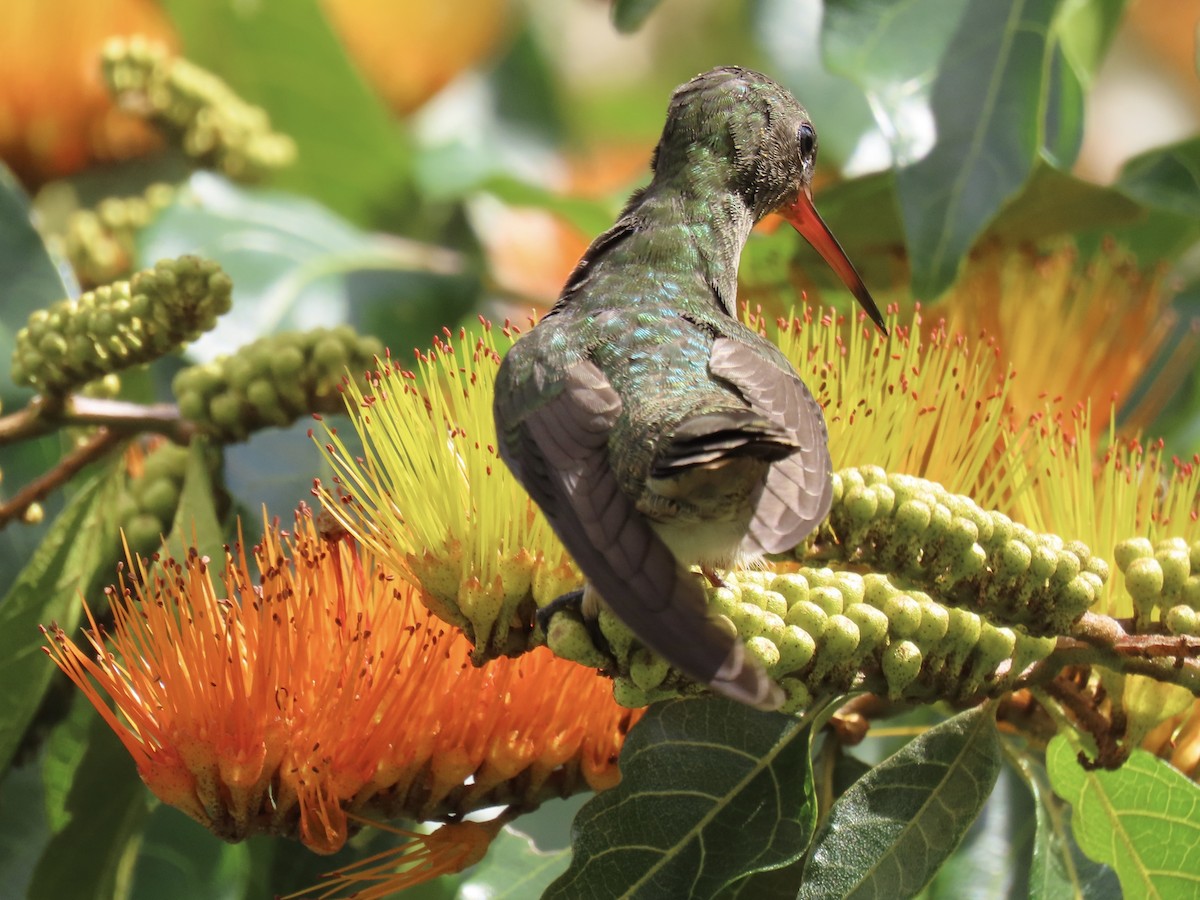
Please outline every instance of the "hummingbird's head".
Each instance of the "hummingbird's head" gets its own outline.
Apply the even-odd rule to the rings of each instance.
[[[655,177],[688,184],[697,192],[724,190],[740,198],[754,222],[773,212],[782,215],[801,233],[842,279],[878,327],[887,334],[882,315],[850,261],[813,206],[811,188],[819,140],[807,112],[786,89],[764,74],[740,67],[720,67],[701,74],[676,89],[672,97],[664,130],[651,162]]]

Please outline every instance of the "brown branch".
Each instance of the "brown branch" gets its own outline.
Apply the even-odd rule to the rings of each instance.
[[[85,443],[77,447],[62,458],[55,466],[23,487],[8,501],[0,505],[0,528],[7,526],[10,522],[22,516],[35,503],[43,499],[52,491],[63,484],[84,467],[103,456],[107,451],[121,442],[125,436],[102,427]]]
[[[23,408],[0,419],[0,445],[38,437],[69,426],[103,426],[114,432],[129,436],[147,432],[161,433],[177,443],[186,444],[196,433],[195,424],[181,417],[175,404],[141,404],[118,400],[88,397],[81,395],[62,397],[38,395]]]

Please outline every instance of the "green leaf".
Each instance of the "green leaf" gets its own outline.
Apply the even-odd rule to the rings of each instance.
[[[920,161],[897,172],[897,185],[913,274],[913,291],[920,299],[933,300],[953,281],[961,260],[984,228],[1028,179],[1042,144],[1044,122],[1051,121],[1065,127],[1060,106],[1050,94],[1048,71],[1055,48],[1049,34],[1059,0],[1015,0],[1011,3],[972,0],[947,51],[931,97],[938,139],[930,153]],[[1062,133],[1055,142],[1061,151],[1068,138]]]
[[[57,519],[0,604],[0,773],[7,769],[26,729],[34,715],[56,667],[46,658],[38,625],[57,622],[70,632],[81,616],[80,594],[89,591],[99,580],[111,578],[117,539],[115,516],[122,481],[110,466],[87,480]]]
[[[934,875],[958,845],[978,815],[996,782],[1001,762],[999,741],[991,708],[983,707],[964,712],[922,734],[859,780],[835,803],[814,842],[800,898],[906,897],[915,895]]]
[[[177,559],[186,558],[189,548],[196,548],[200,556],[209,558],[218,568],[223,564],[225,539],[224,533],[215,508],[216,497],[207,459],[209,451],[207,441],[198,437],[190,443],[187,468],[171,530],[164,542],[167,552]]]
[[[979,815],[956,850],[941,867],[923,893],[927,898],[956,898],[960,900],[983,900],[996,899],[1025,900],[1035,821],[1033,797],[1021,778],[1007,765],[1000,769],[998,781]]]
[[[1121,892],[1115,873],[1108,867],[1088,859],[1080,849],[1074,838],[1069,819],[1069,808],[1050,789],[1046,770],[1041,761],[1022,754],[1016,758],[1015,763],[1034,799],[1036,828],[1029,870],[1027,897],[1031,900],[1055,900],[1062,897],[1084,897],[1090,900],[1120,900]]]
[[[0,245],[0,285],[2,289],[0,308],[0,393],[9,403],[18,393],[11,380],[8,361],[12,354],[14,337],[32,312],[63,298],[78,296],[79,288],[70,269],[62,260],[52,256],[32,222],[28,198],[8,168],[0,162]],[[30,392],[22,388],[19,395],[27,396]]]
[[[86,698],[72,683],[66,682],[70,693],[70,708],[66,718],[55,727],[47,738],[41,767],[45,796],[46,812],[51,831],[57,832],[65,826],[70,818],[67,803],[74,777],[86,753],[87,747],[87,737],[94,719],[99,714]]]
[[[498,175],[487,179],[478,186],[509,204],[528,206],[546,210],[561,216],[584,236],[598,235],[609,228],[619,213],[619,206],[607,202],[577,197],[565,196],[559,192],[506,175]]]
[[[490,900],[522,900],[526,898],[539,897],[567,868],[572,856],[568,848],[549,853],[538,850],[530,837],[506,825],[491,844],[483,862],[472,871],[459,888],[459,896],[486,897]]]
[[[129,893],[131,871],[143,822],[149,810],[149,795],[127,751],[102,718],[96,716],[89,731],[86,753],[77,771],[67,802],[70,821],[49,843],[38,864],[27,896],[28,900],[123,900]]]
[[[364,232],[315,202],[289,194],[240,188],[210,173],[198,173],[190,180],[188,190],[139,235],[139,265],[150,265],[159,259],[193,252],[218,261],[234,281],[233,308],[214,329],[189,347],[190,357],[205,361],[257,338],[280,330],[367,323],[399,347],[427,346],[430,335],[465,311],[474,302],[477,286],[457,254],[435,247]]]
[[[854,81],[828,70],[822,61],[822,6],[816,3],[798,3],[793,0],[756,0],[750,6],[752,32],[757,46],[764,57],[765,70],[791,90],[810,114],[820,139],[820,164],[823,170],[831,163],[836,167],[843,166],[864,142],[864,137],[877,131],[875,119],[862,87]]]
[[[845,76],[862,87],[881,131],[891,147],[893,159],[897,165],[908,165],[925,154],[934,138],[929,108],[929,90],[937,71],[938,64],[969,0],[910,0],[899,5],[891,0],[827,0],[824,7],[822,46],[824,59],[829,71]]]
[[[1200,136],[1170,146],[1158,148],[1142,154],[1129,161],[1123,168],[1116,185],[1119,190],[1149,206],[1200,220]]]
[[[403,134],[382,102],[372,93],[354,67],[315,0],[259,0],[249,4],[234,0],[164,0],[164,6],[176,25],[188,58],[225,78],[244,98],[265,107],[275,128],[295,138],[298,148],[297,162],[274,177],[275,184],[308,194],[359,223],[373,222],[388,198],[404,196],[410,173],[407,147]]]
[[[637,31],[662,0],[612,0],[612,7],[611,11],[612,19],[618,31],[628,34]]]
[[[1150,900],[1200,897],[1200,787],[1165,762],[1138,748],[1118,771],[1087,771],[1079,762],[1072,744],[1063,734],[1054,738],[1047,749],[1047,767],[1054,790],[1072,806],[1072,827],[1080,846],[1090,857],[1115,869],[1125,895]]]
[[[217,900],[237,897],[244,891],[249,877],[249,849],[245,843],[229,844],[217,839],[202,826],[175,808],[160,803],[149,815],[142,829],[142,837],[132,875],[131,900]]]
[[[1097,228],[1110,229],[1144,219],[1143,208],[1117,190],[1083,181],[1040,161],[1027,184],[989,227],[988,234],[1008,242],[1035,241],[1043,238]]]
[[[636,898],[711,896],[746,875],[789,864],[800,857],[808,843],[816,820],[809,751],[811,728],[789,716],[762,713],[719,698],[668,701],[654,706],[630,733],[621,756],[622,783],[591,800],[577,816],[573,830],[573,858],[569,870],[546,891],[545,898],[579,897],[585,888],[591,895]]]
[[[1065,57],[1077,77],[1085,88],[1090,88],[1094,77],[1104,58],[1120,23],[1128,0],[1068,0],[1063,7],[1057,28]]]

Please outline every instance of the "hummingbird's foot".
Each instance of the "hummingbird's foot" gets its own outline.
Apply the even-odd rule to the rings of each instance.
[[[725,583],[722,577],[718,574],[716,570],[702,564],[700,567],[701,572],[708,581],[711,587],[715,588],[724,587]]]

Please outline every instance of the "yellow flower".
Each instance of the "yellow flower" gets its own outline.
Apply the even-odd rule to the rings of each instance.
[[[272,526],[249,557],[240,544],[228,551],[222,574],[194,553],[185,560],[136,561],[108,596],[115,624],[101,631],[89,609],[88,652],[54,627],[48,651],[108,722],[133,756],[142,779],[155,794],[229,841],[264,832],[297,837],[316,852],[336,852],[347,838],[347,814],[428,821],[501,804],[535,805],[547,797],[610,786],[619,778],[615,763],[625,734],[640,715],[614,705],[609,680],[542,650],[474,668],[464,634],[432,618],[417,604],[413,588],[348,539],[321,535],[304,509],[290,534]]]

